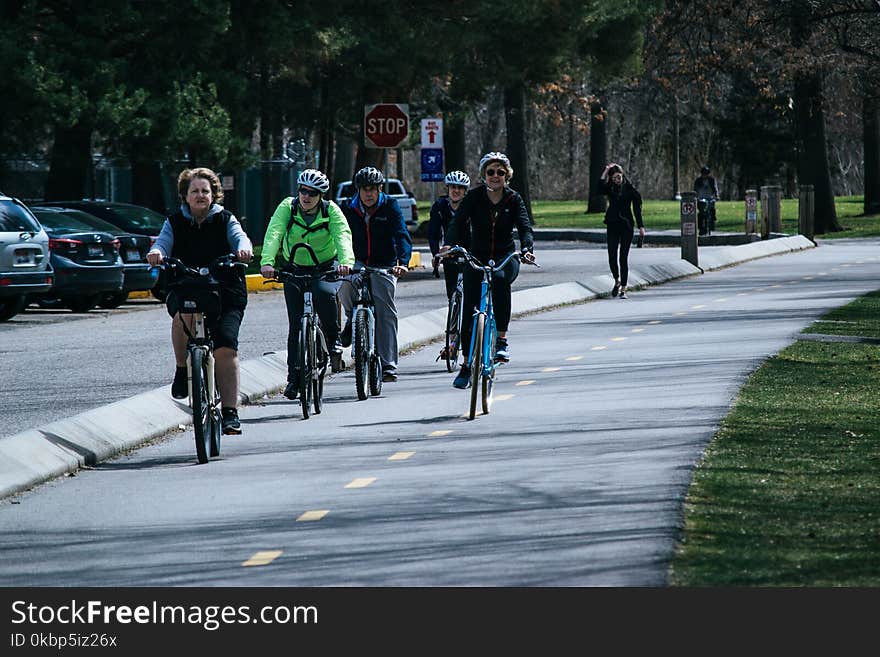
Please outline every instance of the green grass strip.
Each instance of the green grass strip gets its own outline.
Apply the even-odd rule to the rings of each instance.
[[[683,537],[670,568],[671,586],[872,587],[880,586],[880,344],[799,341],[763,364],[744,386],[735,405],[699,463],[686,500]],[[812,329],[816,332],[875,337],[880,329],[880,293],[876,292],[825,315]]]

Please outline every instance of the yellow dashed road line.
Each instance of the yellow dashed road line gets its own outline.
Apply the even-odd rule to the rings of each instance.
[[[505,401],[510,399],[514,397],[514,395],[512,394],[496,394],[494,395],[493,396],[493,402],[496,401]]]
[[[428,434],[429,438],[430,437],[444,436],[449,434],[452,433],[452,430],[435,430]]]
[[[525,386],[533,384],[536,381],[532,380],[524,380],[516,383],[515,386]]]
[[[283,553],[281,550],[275,550],[273,551],[263,551],[257,552],[240,565],[244,567],[260,566],[269,564]]]
[[[607,349],[607,346],[601,345],[596,345],[598,346],[593,346],[591,349],[591,351],[596,351],[603,350]]]
[[[613,342],[618,342],[623,341],[627,339],[626,337],[615,337],[611,338],[612,343]]]
[[[644,331],[644,328],[635,328],[630,331],[633,333],[639,333]]]
[[[404,460],[410,458],[416,452],[410,451],[405,452],[398,452],[390,456],[388,459],[390,461]]]
[[[582,357],[584,356],[570,356],[572,357],[568,357],[564,360],[569,361],[578,361],[584,358]]]
[[[376,481],[376,477],[367,477],[363,478],[357,478],[352,481],[345,486],[346,489],[353,488],[363,488],[371,484]]]
[[[299,516],[296,520],[297,522],[314,521],[320,520],[328,514],[330,510],[311,510],[305,512]]]
[[[558,367],[547,367],[542,369],[542,372],[555,372],[560,370],[562,368]]]

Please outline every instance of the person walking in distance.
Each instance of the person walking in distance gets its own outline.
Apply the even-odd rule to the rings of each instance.
[[[628,267],[628,259],[636,225],[638,226],[640,239],[644,239],[645,231],[642,215],[642,198],[635,186],[626,178],[620,165],[615,163],[611,163],[606,166],[599,180],[599,192],[607,196],[609,203],[605,216],[607,247],[610,270],[614,280],[611,296],[627,299]]]
[[[481,262],[487,265],[490,259],[498,264],[517,249],[512,232],[516,229],[520,242],[521,257],[527,261],[534,261],[533,246],[533,232],[527,210],[522,196],[507,185],[514,172],[505,153],[489,152],[481,158],[479,172],[482,184],[468,191],[454,215],[448,229],[442,253],[455,246],[463,246]],[[511,314],[511,285],[519,274],[520,260],[513,258],[494,276],[492,290],[497,331],[495,359],[501,362],[509,362],[510,354],[507,336]],[[469,320],[473,309],[479,307],[482,278],[482,274],[469,266],[464,268],[464,298],[465,320],[462,327],[461,345],[464,361],[468,363],[472,325]],[[470,386],[470,367],[465,363],[453,383],[454,387],[464,389]]]
[[[222,206],[223,192],[218,175],[209,168],[184,169],[178,176],[179,209],[166,220],[155,243],[147,255],[148,262],[155,267],[168,255],[193,268],[205,267],[220,257],[234,252],[240,262],[249,262],[253,256],[253,246],[237,218]],[[241,434],[241,427],[238,412],[240,375],[238,353],[238,336],[247,301],[246,283],[241,267],[215,273],[220,286],[221,312],[212,329],[218,388],[221,399],[221,421],[223,434]],[[179,315],[175,296],[172,291],[165,300],[172,319],[171,335],[176,367],[171,393],[175,399],[182,399],[188,396],[187,353],[187,336],[183,328],[181,316],[192,331],[192,315]]]
[[[339,275],[346,275],[354,261],[350,229],[342,211],[334,202],[323,198],[330,188],[330,182],[324,173],[315,169],[304,169],[297,178],[297,196],[284,198],[276,209],[267,227],[261,254],[261,274],[268,279],[275,278],[277,265],[298,269],[329,271],[335,269]],[[332,372],[342,371],[342,347],[339,337],[340,330],[337,312],[337,295],[338,283],[318,279],[312,286],[313,299],[330,353]],[[299,392],[298,352],[300,327],[303,313],[303,295],[295,284],[284,283],[283,289],[289,324],[288,333],[287,385],[283,393],[288,399],[295,400]],[[293,246],[300,243],[310,244],[320,262],[316,265],[307,251],[299,250],[291,263],[290,253]],[[282,263],[275,263],[279,255]]]
[[[395,199],[380,190],[385,178],[381,171],[369,166],[359,170],[353,179],[358,192],[342,203],[342,208],[351,231],[356,268],[364,265],[391,270],[388,275],[376,273],[370,275],[376,315],[376,347],[382,367],[382,382],[397,382],[398,350],[398,317],[394,298],[398,278],[407,274],[412,249],[412,240],[406,227],[402,212]],[[355,290],[349,278],[341,284],[338,294],[348,320],[341,334],[342,346],[350,346],[352,333],[351,316],[355,299]]]

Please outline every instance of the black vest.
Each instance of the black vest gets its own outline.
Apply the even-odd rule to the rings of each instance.
[[[229,243],[227,237],[227,227],[232,213],[225,209],[219,213],[212,215],[211,220],[198,224],[184,216],[180,210],[168,219],[173,231],[174,239],[171,256],[179,259],[187,265],[195,268],[206,267],[216,258],[233,252],[233,247]],[[241,268],[224,269],[211,272],[222,285],[224,306],[228,304],[243,308],[247,300],[247,291],[245,279]]]

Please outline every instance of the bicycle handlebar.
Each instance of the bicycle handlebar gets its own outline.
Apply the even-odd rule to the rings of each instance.
[[[351,273],[377,273],[387,275],[391,275],[391,270],[387,268],[381,268],[369,266],[364,265],[359,267],[351,267]]]
[[[170,272],[178,272],[193,276],[202,276],[207,274],[213,267],[227,267],[231,268],[238,267],[246,269],[248,264],[237,261],[237,254],[231,253],[220,256],[212,261],[207,267],[197,268],[190,267],[177,258],[170,256],[164,256],[162,261],[158,267]]]
[[[443,254],[443,257],[456,257],[464,259],[471,267],[479,271],[491,271],[496,272],[503,268],[512,258],[519,257],[522,263],[532,265],[541,268],[537,262],[524,260],[524,253],[520,251],[514,251],[509,254],[502,260],[500,264],[496,265],[490,259],[489,264],[483,264],[474,256],[461,246],[456,246]]]

